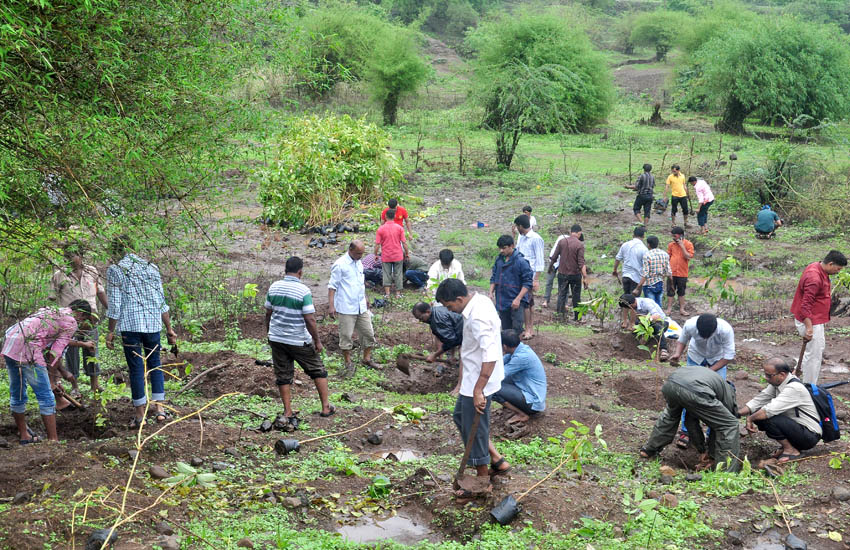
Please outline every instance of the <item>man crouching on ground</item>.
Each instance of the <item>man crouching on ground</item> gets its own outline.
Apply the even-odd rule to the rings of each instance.
[[[477,477],[491,477],[507,473],[512,468],[496,450],[489,438],[491,396],[500,390],[504,372],[500,330],[501,321],[492,301],[482,294],[476,293],[470,295],[465,284],[457,279],[448,279],[439,284],[435,298],[450,310],[464,317],[459,392],[454,411],[453,418],[465,445],[468,440],[476,413],[481,415],[468,463],[476,469]],[[475,496],[464,489],[456,493],[458,503],[468,503]]]

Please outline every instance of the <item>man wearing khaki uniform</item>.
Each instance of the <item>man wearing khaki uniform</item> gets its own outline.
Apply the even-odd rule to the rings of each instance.
[[[330,317],[339,317],[339,346],[343,353],[345,366],[345,373],[348,377],[354,374],[355,368],[351,360],[351,351],[353,347],[353,336],[356,331],[359,336],[363,350],[362,362],[366,367],[377,368],[371,359],[372,350],[376,344],[371,318],[372,314],[368,309],[365,291],[365,279],[361,259],[365,251],[365,242],[355,239],[349,246],[348,251],[333,264],[328,285],[328,309]]]

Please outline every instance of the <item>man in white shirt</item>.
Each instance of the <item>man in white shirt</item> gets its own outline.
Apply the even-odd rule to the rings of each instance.
[[[547,271],[547,276],[544,293],[544,300],[541,307],[545,309],[548,307],[557,273],[557,269],[560,262],[560,257],[554,264],[550,265]],[[568,234],[560,234],[553,245],[548,256],[550,257],[554,256],[560,241],[568,237]]]
[[[524,214],[513,220],[519,233],[516,249],[528,260],[533,272],[533,278],[532,291],[529,298],[529,304],[524,313],[525,317],[525,330],[521,336],[522,340],[533,337],[533,317],[534,295],[539,289],[539,276],[546,268],[546,261],[544,255],[544,242],[541,236],[533,230],[529,216]]]
[[[643,241],[645,234],[645,227],[641,226],[636,226],[633,232],[633,239],[621,245],[616,256],[612,274],[617,280],[621,282],[624,294],[631,294],[638,287],[642,276],[643,264],[643,258],[648,250]],[[627,312],[623,310],[621,319],[623,323],[627,323]],[[618,271],[618,266],[623,263],[623,275],[621,280]]]
[[[433,263],[428,270],[428,278],[427,287],[434,297],[437,288],[442,281],[446,279],[453,278],[457,279],[465,283],[464,275],[461,263],[454,258],[453,251],[449,249],[444,249],[439,252],[439,260]]]
[[[820,439],[823,432],[820,423],[818,413],[808,389],[792,372],[791,366],[782,358],[774,357],[766,361],[763,367],[764,375],[769,385],[738,411],[741,416],[747,415],[747,432],[765,431],[767,437],[780,443],[782,447],[772,455],[781,463],[798,458],[803,451],[813,448]]]
[[[677,362],[687,346],[687,364],[707,367],[721,375],[725,381],[727,373],[727,364],[735,358],[734,330],[730,324],[712,314],[703,314],[686,321],[676,345],[676,351],[668,358],[673,363]],[[675,445],[680,448],[687,448],[689,440],[685,426],[683,412],[682,431]]]
[[[622,326],[625,330],[637,324],[637,315],[644,316],[649,314],[655,339],[658,343],[659,349],[659,361],[666,361],[668,357],[667,341],[664,335],[669,325],[669,318],[659,305],[653,300],[649,298],[640,298],[636,297],[632,294],[623,294],[619,300],[619,306],[625,310],[630,316],[629,323]]]
[[[365,279],[361,259],[365,252],[365,243],[360,240],[355,240],[350,243],[348,251],[333,264],[328,285],[328,313],[334,319],[338,314],[339,322],[339,346],[343,353],[346,376],[352,376],[356,369],[351,360],[351,352],[353,348],[353,335],[355,330],[359,336],[363,349],[362,362],[366,367],[377,368],[371,357],[372,350],[376,345],[371,319],[372,315],[367,306],[365,291]]]
[[[494,305],[485,295],[477,293],[470,295],[465,284],[457,279],[447,279],[438,286],[436,298],[451,311],[464,316],[463,341],[461,348],[461,366],[458,387],[459,392],[454,411],[453,418],[465,445],[468,439],[476,413],[481,415],[468,464],[474,467],[478,477],[503,475],[512,468],[497,451],[489,438],[491,396],[500,390],[504,374],[501,340],[501,321]],[[463,490],[456,494],[459,502],[468,502],[473,496]]]

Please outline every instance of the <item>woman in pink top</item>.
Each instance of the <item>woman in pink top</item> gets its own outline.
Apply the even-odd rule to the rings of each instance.
[[[700,207],[697,216],[697,220],[703,235],[708,234],[707,222],[708,214],[708,210],[714,202],[715,198],[707,182],[694,176],[690,176],[688,180],[694,187]]]
[[[87,348],[94,348],[93,342],[77,342],[72,340],[79,323],[87,323],[92,321],[90,304],[83,300],[76,300],[67,308],[43,308],[23,320],[16,323],[6,330],[2,354],[5,358],[10,384],[10,407],[19,431],[21,445],[39,442],[40,438],[29,429],[26,422],[27,384],[33,389],[39,404],[39,408],[49,440],[58,441],[55,416],[56,402],[47,368],[54,368],[60,360],[66,347],[70,345]]]

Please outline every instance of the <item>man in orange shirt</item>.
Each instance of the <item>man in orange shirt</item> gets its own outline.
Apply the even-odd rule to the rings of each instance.
[[[406,223],[406,228],[409,235],[412,235],[412,228],[409,219],[408,211],[403,207],[398,205],[397,199],[390,199],[388,202],[388,207],[384,208],[381,214],[381,224],[385,223],[387,220],[387,212],[390,210],[395,210],[395,215],[394,222],[404,228]]]
[[[694,256],[694,246],[690,241],[684,238],[684,230],[681,226],[671,228],[672,240],[668,245],[667,251],[670,258],[671,273],[672,275],[667,284],[668,305],[666,312],[669,317],[673,307],[673,295],[678,295],[679,314],[686,317],[690,314],[685,309],[685,296],[689,270],[689,260]]]

